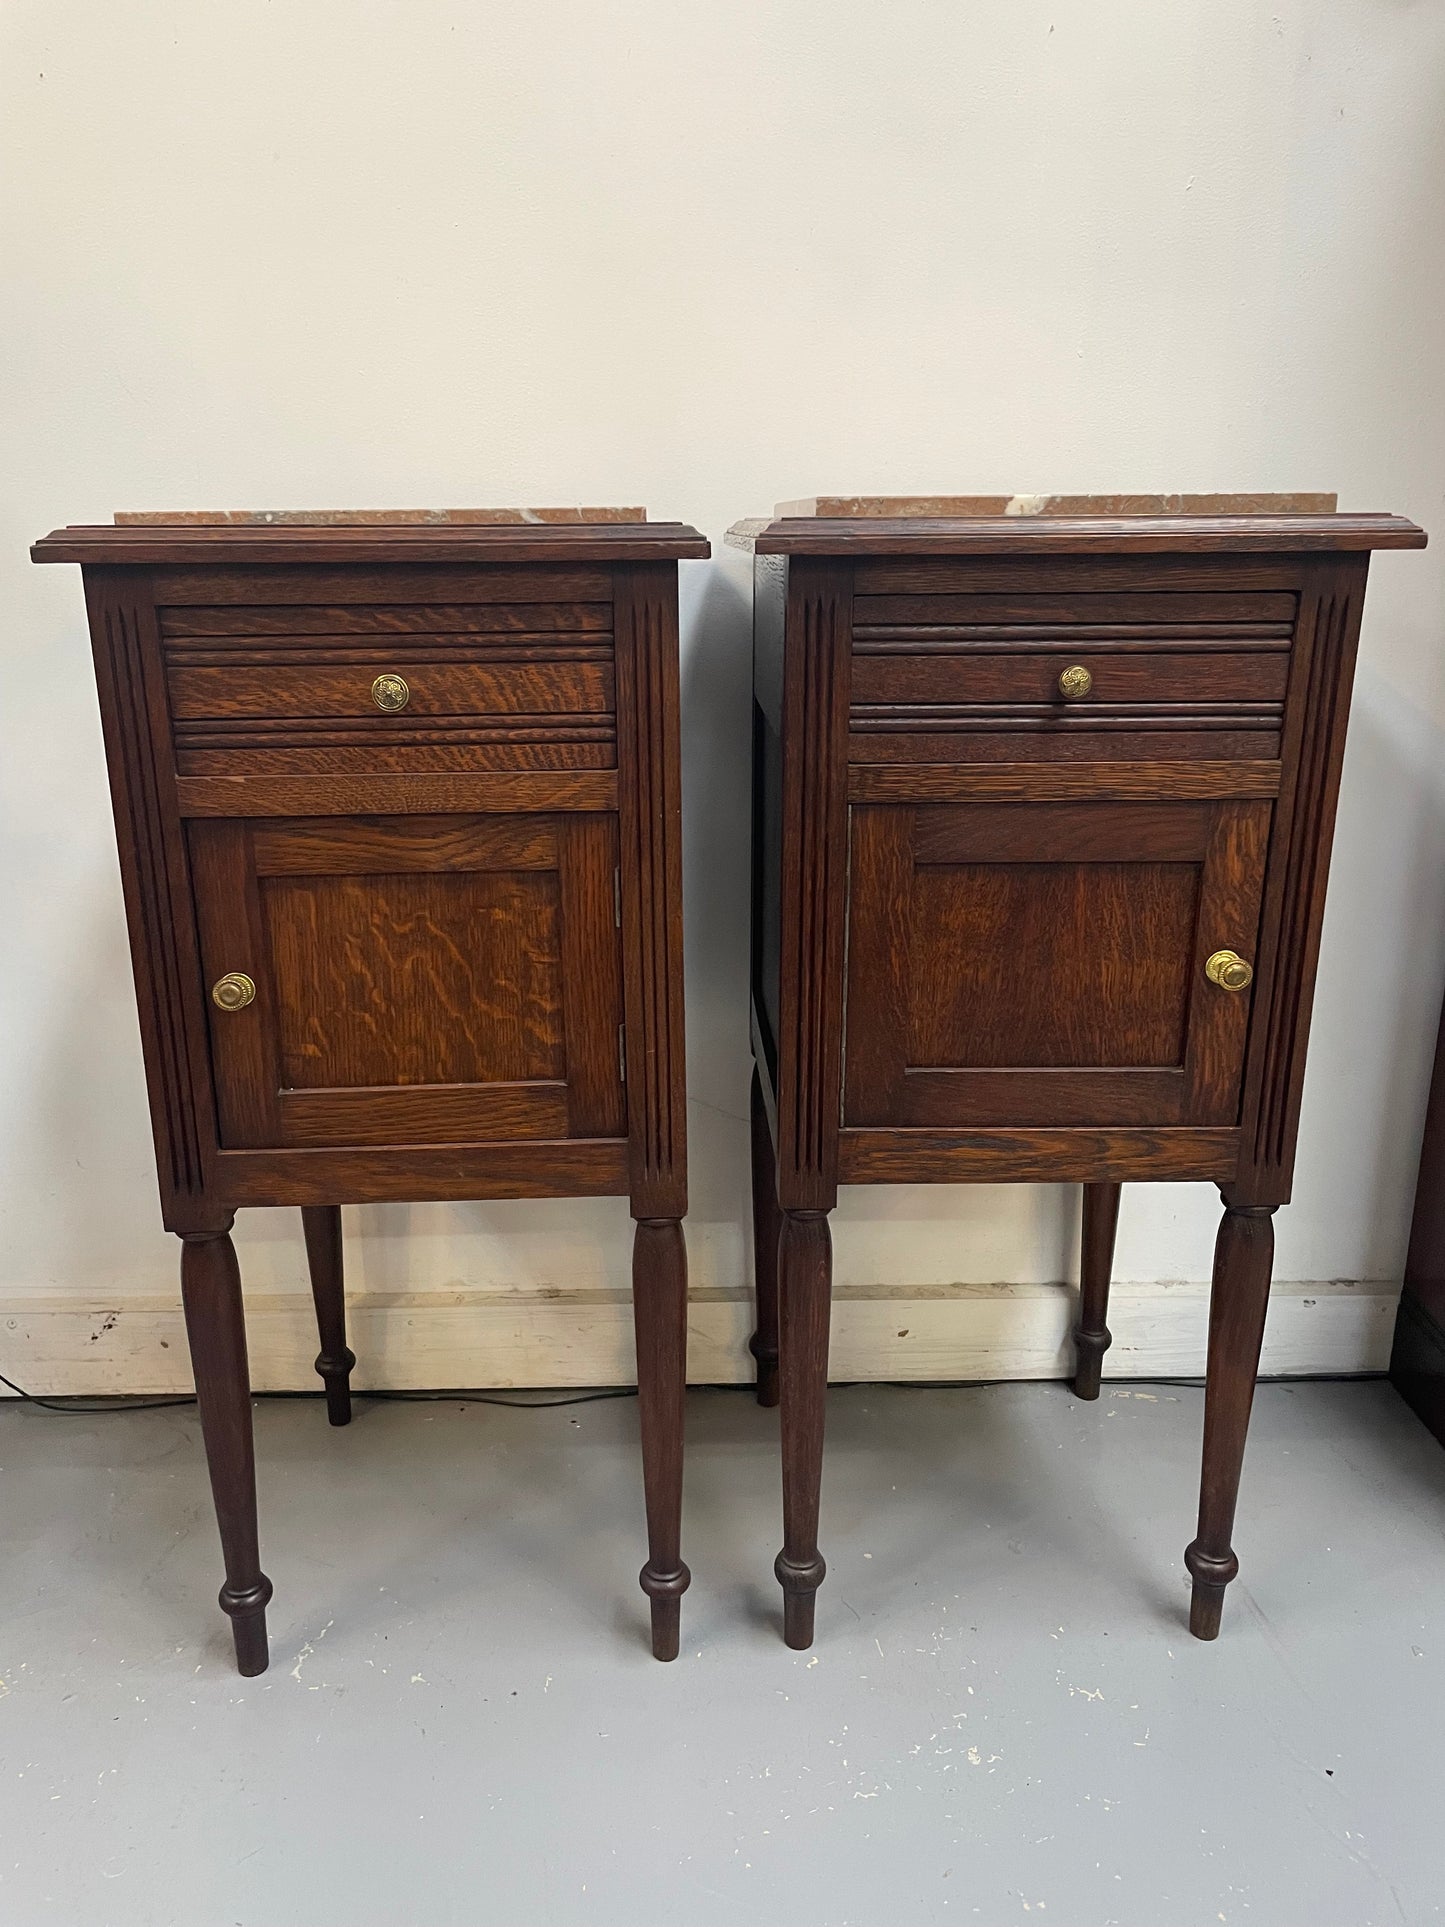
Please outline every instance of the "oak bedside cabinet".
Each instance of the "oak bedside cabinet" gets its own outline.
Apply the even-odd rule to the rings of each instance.
[[[627,510],[395,515],[117,517],[117,526],[60,529],[34,546],[34,560],[82,564],[119,842],[165,1225],[182,1238],[181,1287],[227,1578],[221,1592],[243,1675],[266,1669],[269,1582],[259,1563],[251,1411],[240,1278],[229,1232],[238,1206],[302,1207],[331,1423],[350,1418],[339,1204],[625,1194],[636,1222],[633,1268],[653,1652],[674,1658],[687,1569],[679,1555],[687,1271],[681,1221],[686,1209],[678,734],[677,558],[709,555],[697,531]]]
[[[1236,1561],[1230,1537],[1270,1282],[1274,1210],[1289,1198],[1325,884],[1369,550],[1423,546],[1423,532],[1392,515],[1334,513],[1334,497],[890,502],[846,497],[798,505],[734,533],[755,551],[753,1120],[759,1398],[781,1404],[785,1543],[777,1563],[790,1646],[813,1640],[830,1299],[830,1213],[840,1182],[1080,1182],[1084,1213],[1075,1390],[1097,1397],[1119,1190],[1123,1181],[1202,1180],[1220,1187],[1225,1208],[1215,1250],[1198,1535],[1187,1552],[1194,1634],[1214,1638]]]

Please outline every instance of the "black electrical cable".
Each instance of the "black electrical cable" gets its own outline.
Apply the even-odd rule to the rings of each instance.
[[[558,1398],[529,1399],[474,1392],[357,1391],[353,1396],[384,1401],[482,1403],[513,1409],[532,1409],[561,1407],[609,1399],[636,1397],[636,1387],[602,1389]],[[155,1410],[195,1404],[195,1394],[155,1399],[119,1400],[101,1403],[79,1400],[56,1401],[31,1393],[1,1372],[0,1385],[7,1387],[21,1400],[40,1409],[63,1415],[100,1416]],[[313,1393],[260,1393],[256,1397],[324,1397],[324,1392]]]
[[[637,1396],[636,1387],[605,1388],[556,1398],[509,1397],[491,1393],[378,1390],[357,1390],[352,1396],[376,1401],[478,1403],[510,1409],[550,1409]],[[195,1404],[195,1394],[155,1399],[123,1399],[101,1404],[80,1399],[59,1401],[33,1394],[0,1372],[0,1382],[27,1404],[61,1415],[100,1416],[164,1409]],[[996,1388],[1021,1381],[1004,1380],[912,1381],[857,1381],[850,1386],[838,1385],[832,1389],[955,1390]],[[1203,1377],[1153,1377],[1105,1382],[1105,1390],[1158,1386],[1204,1390]],[[1275,1383],[1326,1382],[1339,1378],[1340,1374],[1293,1374]],[[257,1398],[324,1397],[320,1391],[299,1393],[279,1392],[254,1394]],[[688,1389],[752,1393],[749,1383]],[[1023,1382],[1067,1385],[1067,1379]],[[1350,1377],[1380,1378],[1381,1373],[1362,1373]]]

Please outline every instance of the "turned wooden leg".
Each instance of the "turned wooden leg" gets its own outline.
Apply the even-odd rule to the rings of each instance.
[[[749,1346],[757,1364],[757,1402],[764,1407],[775,1407],[779,1401],[778,1280],[777,1276],[780,1221],[776,1187],[776,1162],[759,1070],[755,1063],[751,1089],[751,1143],[756,1327]]]
[[[633,1287],[641,1435],[649,1553],[639,1580],[651,1603],[652,1649],[657,1660],[675,1660],[680,1647],[680,1600],[691,1580],[680,1553],[686,1372],[687,1280],[686,1252],[681,1223],[675,1219],[646,1219],[637,1221],[633,1257]]]
[[[1193,1580],[1190,1631],[1204,1641],[1218,1637],[1225,1589],[1238,1572],[1238,1561],[1230,1542],[1268,1302],[1274,1243],[1272,1208],[1229,1204],[1228,1200],[1216,1242],[1210,1312],[1201,1487],[1197,1537],[1185,1552],[1185,1562]]]
[[[231,1617],[238,1670],[247,1677],[262,1674],[269,1663],[265,1611],[273,1585],[261,1569],[259,1559],[252,1418],[240,1274],[229,1230],[183,1238],[181,1272],[183,1303],[204,1440],[227,1577],[219,1595],[222,1608]]]
[[[784,1638],[789,1647],[806,1650],[813,1642],[816,1594],[827,1570],[817,1548],[827,1380],[832,1255],[828,1215],[818,1211],[788,1211],[783,1214],[778,1257],[782,1475],[783,1479],[784,1546],[774,1567],[784,1594]]]
[[[1083,1186],[1083,1199],[1079,1318],[1073,1332],[1076,1369],[1072,1387],[1079,1398],[1094,1401],[1099,1397],[1102,1359],[1112,1340],[1106,1323],[1121,1187],[1119,1183],[1094,1183]]]
[[[346,1341],[341,1215],[339,1206],[302,1207],[303,1224],[321,1348],[314,1365],[325,1385],[328,1417],[333,1426],[347,1425],[352,1417],[349,1376],[356,1360]]]

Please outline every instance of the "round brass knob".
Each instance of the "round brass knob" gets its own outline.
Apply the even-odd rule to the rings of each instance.
[[[400,712],[409,703],[410,691],[405,680],[399,674],[385,673],[376,678],[371,687],[372,698],[378,709],[388,713]]]
[[[1253,966],[1232,950],[1225,949],[1213,953],[1205,963],[1205,975],[1214,983],[1224,989],[1231,991],[1243,990],[1249,986],[1253,977]]]
[[[1082,665],[1072,665],[1065,668],[1059,676],[1058,683],[1059,692],[1067,700],[1077,699],[1089,694],[1093,684],[1093,679],[1089,670]]]
[[[249,976],[240,972],[229,972],[222,976],[212,987],[211,995],[214,1003],[223,1011],[234,1012],[243,1009],[254,1001],[256,994],[255,984]]]

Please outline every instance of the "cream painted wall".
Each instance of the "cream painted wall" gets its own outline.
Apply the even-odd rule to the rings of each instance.
[[[1065,0],[494,5],[444,0],[9,2],[0,15],[3,321],[0,581],[3,585],[3,1071],[0,1075],[0,1368],[62,1388],[107,1356],[110,1384],[170,1383],[176,1347],[115,1350],[100,1311],[173,1296],[175,1249],[160,1231],[100,741],[76,572],[28,566],[25,544],[57,522],[105,519],[114,508],[639,501],[720,537],[731,519],[816,490],[1337,487],[1344,505],[1409,512],[1437,535],[1432,550],[1375,563],[1341,808],[1294,1205],[1279,1221],[1279,1277],[1398,1281],[1445,953],[1445,328],[1445,6],[1438,0]],[[693,1282],[730,1300],[745,1283],[748,573],[741,557],[683,567]],[[626,1212],[616,1203],[367,1209],[349,1215],[352,1283],[365,1294],[626,1287]],[[847,1193],[835,1220],[839,1283],[853,1291],[1066,1278],[1074,1261],[1076,1192],[894,1189]],[[1216,1207],[1202,1188],[1140,1187],[1126,1194],[1117,1274],[1142,1283],[1207,1277]],[[248,1287],[294,1294],[302,1255],[289,1214],[251,1213],[240,1234]],[[35,1350],[24,1311],[45,1302],[49,1350]],[[548,1375],[546,1346],[515,1372]]]

